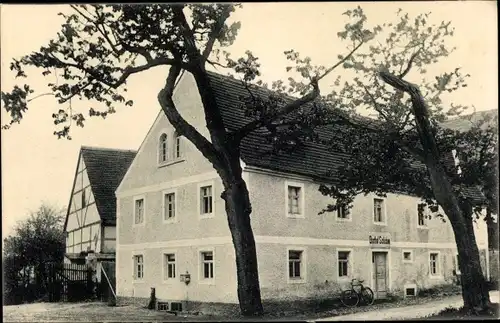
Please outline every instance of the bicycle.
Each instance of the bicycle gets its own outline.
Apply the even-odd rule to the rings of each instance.
[[[351,283],[351,289],[342,291],[341,303],[347,307],[352,307],[357,306],[360,301],[367,305],[372,305],[374,301],[374,294],[372,290],[368,287],[366,287],[362,284],[364,280],[353,279],[352,278]],[[359,287],[359,291],[356,290],[355,287]],[[355,282],[357,280],[358,282],[356,285]]]

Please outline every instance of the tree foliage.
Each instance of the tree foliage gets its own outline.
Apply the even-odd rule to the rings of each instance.
[[[63,211],[44,204],[39,207],[36,211],[30,213],[30,217],[27,220],[19,222],[14,231],[13,235],[9,236],[4,239],[4,255],[17,257],[23,261],[20,265],[26,266],[45,261],[61,261],[64,254],[65,244],[65,236],[63,230],[64,216]]]
[[[42,95],[53,95],[61,104],[52,116],[59,129],[53,133],[60,138],[68,138],[72,124],[83,127],[87,117],[99,116],[103,118],[117,110],[118,106],[134,104],[127,96],[126,83],[130,76],[161,66],[169,66],[164,86],[158,94],[158,102],[176,132],[190,140],[218,172],[225,189],[221,197],[225,200],[228,221],[236,251],[240,306],[245,314],[261,313],[254,239],[250,224],[251,205],[242,174],[239,151],[241,140],[256,130],[263,130],[277,151],[296,149],[309,139],[326,143],[332,151],[340,151],[350,157],[344,166],[335,171],[335,185],[321,186],[322,192],[335,198],[336,202],[325,209],[330,211],[340,204],[350,204],[356,194],[372,192],[383,195],[389,192],[405,191],[419,196],[436,211],[437,201],[429,177],[428,151],[423,142],[423,132],[431,139],[436,138],[438,150],[445,153],[462,142],[465,146],[483,141],[483,133],[454,133],[439,126],[447,117],[460,114],[467,107],[460,105],[445,106],[443,96],[465,87],[468,76],[458,68],[445,73],[432,75],[432,68],[450,55],[454,49],[447,46],[447,40],[455,33],[449,22],[431,23],[429,12],[412,17],[400,10],[396,15],[396,21],[371,26],[361,7],[346,11],[344,29],[336,34],[347,46],[329,66],[319,65],[292,49],[283,52],[290,64],[285,68],[290,76],[287,81],[278,80],[269,85],[259,81],[260,65],[257,56],[248,50],[244,57],[233,58],[225,48],[232,44],[240,26],[239,22],[228,23],[228,17],[239,5],[213,4],[155,4],[151,5],[72,5],[73,14],[62,14],[65,21],[57,37],[34,53],[14,60],[10,68],[20,77],[27,77],[27,68],[38,70],[48,79],[48,93],[37,92],[28,85],[17,86],[10,92],[2,92],[3,105],[12,118],[4,128],[21,121],[30,101]],[[227,129],[206,71],[208,65],[227,68],[240,77],[249,94],[240,98],[242,108],[251,120],[237,129]],[[173,89],[182,70],[193,74],[200,96],[210,141],[181,116],[173,101]],[[447,176],[459,195],[464,186],[477,184],[472,174],[459,176],[455,170],[447,169]],[[319,83],[339,67],[344,73],[337,76],[331,93],[320,93]],[[85,99],[97,105],[85,111],[73,111],[71,102],[76,99]],[[472,150],[463,149],[459,154],[464,170],[479,171],[467,159],[468,154],[476,156]],[[415,98],[425,101],[424,115],[415,113]],[[361,108],[375,112],[375,118],[359,117]],[[430,122],[431,136],[420,127]],[[418,87],[403,79],[413,79]],[[319,134],[326,124],[329,131]]]
[[[20,78],[27,78],[26,69],[37,68],[47,79],[48,92],[40,94],[41,89],[34,90],[29,84],[17,86],[10,92],[2,92],[3,107],[11,114],[11,122],[2,126],[7,129],[14,123],[19,123],[28,109],[28,102],[43,95],[53,95],[60,104],[66,104],[66,108],[58,108],[52,115],[55,125],[63,125],[53,133],[60,138],[68,136],[73,122],[78,126],[83,127],[87,117],[99,116],[104,118],[109,114],[115,112],[120,105],[132,105],[133,101],[126,98],[127,91],[126,82],[130,76],[161,65],[174,66],[193,71],[193,51],[199,49],[200,59],[209,64],[229,68],[240,74],[246,83],[260,75],[258,60],[249,50],[244,58],[232,59],[224,47],[231,45],[236,38],[240,22],[226,23],[226,19],[239,5],[191,5],[72,5],[74,14],[61,14],[65,20],[57,37],[34,53],[13,60],[9,68]],[[370,40],[376,31],[364,28],[366,18],[361,9],[356,9],[348,16],[353,20],[346,25],[341,37],[353,43],[350,54],[345,57],[339,55],[339,62],[328,68],[312,65],[310,57],[303,58],[293,50],[285,51],[286,58],[294,65],[286,68],[299,73],[298,81],[291,77],[287,86],[288,94],[305,94],[313,89],[313,84],[319,81],[342,63],[363,44]],[[261,106],[253,105],[251,109],[260,111],[261,121],[275,119],[274,114],[285,115],[271,98]],[[85,99],[95,103],[96,107],[89,107],[88,113],[72,110],[71,101]],[[183,9],[192,19],[188,22],[184,16]],[[278,81],[274,87],[277,91],[283,82]],[[255,128],[256,124],[246,129]]]
[[[428,117],[448,176],[458,195],[464,198],[471,187],[483,187],[488,180],[491,187],[497,179],[490,174],[496,163],[497,156],[493,148],[498,141],[494,127],[485,128],[482,120],[465,131],[454,130],[444,127],[444,122],[450,118],[460,116],[471,108],[464,105],[447,102],[453,93],[467,86],[466,82],[469,75],[456,68],[448,72],[437,74],[431,72],[456,49],[446,45],[455,32],[450,23],[443,21],[439,24],[430,23],[430,13],[425,13],[412,17],[400,10],[395,21],[373,26],[373,37],[368,46],[345,58],[343,66],[348,72],[336,79],[333,90],[314,102],[313,118],[308,122],[300,121],[292,135],[294,144],[311,138],[329,146],[332,151],[348,154],[343,166],[327,174],[335,179],[334,185],[322,185],[319,191],[334,198],[335,202],[327,206],[324,211],[334,211],[338,205],[351,205],[356,195],[371,193],[384,196],[388,193],[408,193],[420,197],[437,216],[438,204],[434,195],[425,161],[425,154],[420,139],[410,96],[388,85],[383,76],[385,72],[400,79],[406,78],[414,80],[428,107]],[[462,172],[458,174],[451,155],[455,149]],[[360,8],[343,13],[350,17],[362,15]],[[278,136],[289,140],[290,131],[289,127]],[[356,113],[363,110],[371,112],[369,119]],[[303,74],[315,73],[309,64]],[[345,32],[340,32],[338,37],[347,38]],[[319,129],[311,136],[311,127]],[[324,124],[343,125],[332,128]]]
[[[65,250],[65,235],[63,231],[63,226],[64,220],[63,211],[44,204],[39,207],[36,211],[32,212],[27,220],[20,221],[16,227],[13,234],[5,238],[2,259],[4,265],[5,291],[6,297],[10,297],[25,286],[34,283],[41,285],[45,283],[43,278],[44,268],[44,264],[48,262],[62,262]]]
[[[228,222],[236,251],[236,259],[238,278],[238,295],[243,315],[262,314],[258,279],[255,243],[249,219],[251,206],[240,163],[239,147],[241,140],[251,132],[283,119],[313,100],[319,95],[318,82],[346,60],[342,59],[330,68],[314,67],[308,58],[303,59],[293,51],[285,53],[302,77],[299,81],[289,80],[293,93],[300,93],[301,97],[282,104],[271,99],[260,105],[248,109],[250,114],[254,113],[254,120],[238,129],[228,129],[225,125],[206,71],[207,64],[226,67],[243,76],[243,82],[249,82],[259,75],[257,58],[249,51],[242,58],[232,58],[224,48],[232,44],[237,34],[239,22],[229,23],[228,18],[238,5],[216,4],[175,4],[163,5],[155,4],[150,5],[72,5],[73,14],[62,14],[65,21],[57,37],[33,53],[14,60],[10,67],[18,77],[28,77],[27,67],[37,70],[49,80],[47,93],[37,92],[28,85],[17,86],[10,92],[2,92],[3,106],[11,116],[11,121],[4,128],[21,121],[30,101],[44,95],[53,95],[61,105],[52,115],[54,122],[60,128],[53,133],[60,138],[68,138],[72,124],[83,127],[87,117],[98,116],[104,117],[115,112],[119,104],[130,105],[134,103],[126,97],[126,82],[130,76],[160,66],[169,66],[168,73],[165,77],[165,85],[158,94],[158,101],[167,118],[179,135],[186,137],[216,169],[225,188],[221,196],[225,201]],[[199,131],[187,122],[178,111],[173,100],[173,91],[176,81],[183,70],[190,72],[194,77],[201,99],[210,140],[201,135]],[[363,27],[365,18],[360,8],[344,31],[345,37],[358,44],[351,49],[351,54],[372,37],[373,32]],[[96,103],[100,107],[89,107],[88,113],[73,110],[72,101],[76,99],[83,99]]]

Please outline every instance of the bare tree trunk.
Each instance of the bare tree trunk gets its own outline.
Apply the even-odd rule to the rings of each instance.
[[[420,157],[425,163],[430,177],[432,189],[436,200],[443,209],[449,219],[453,229],[459,257],[459,267],[461,272],[462,292],[465,310],[479,311],[488,308],[490,304],[489,293],[481,267],[478,247],[475,238],[472,223],[472,209],[466,208],[460,202],[440,161],[440,156],[430,122],[428,109],[418,87],[398,77],[386,72],[381,72],[380,75],[384,81],[398,90],[406,92],[411,96],[416,125],[423,151]]]
[[[462,294],[464,302],[464,307],[469,310],[479,311],[488,308],[490,301],[488,288],[481,267],[479,252],[474,232],[472,218],[472,210],[468,207],[460,204],[455,195],[443,169],[440,165],[428,165],[433,191],[438,202],[443,209],[449,219],[453,229],[459,257],[459,266],[461,273]]]
[[[225,208],[235,250],[237,271],[237,278],[238,284],[237,289],[241,313],[245,316],[263,315],[263,308],[261,300],[256,249],[255,242],[250,220],[251,208],[248,190],[246,184],[242,178],[237,178],[229,181],[225,181],[225,190],[221,195],[225,202]]]
[[[225,207],[236,256],[238,288],[237,290],[241,312],[244,316],[262,315],[263,311],[261,300],[255,242],[250,220],[251,207],[248,190],[242,176],[242,170],[240,164],[239,143],[229,139],[224,132],[224,127],[219,125],[221,116],[214,112],[219,110],[213,99],[205,99],[208,103],[213,105],[213,109],[207,109],[206,115],[207,125],[211,135],[212,143],[205,138],[192,126],[184,120],[177,110],[172,98],[174,83],[180,70],[174,66],[170,69],[167,81],[167,88],[160,91],[158,98],[159,102],[169,121],[179,133],[191,141],[216,170],[223,183],[225,191],[220,195],[225,201]],[[210,84],[203,84],[203,77],[200,76],[199,87],[201,98],[211,95]],[[216,114],[215,118],[210,114]]]

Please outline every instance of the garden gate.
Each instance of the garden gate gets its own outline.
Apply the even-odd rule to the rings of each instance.
[[[92,278],[94,272],[85,265],[69,263],[47,263],[48,281],[48,298],[49,302],[57,302],[61,301],[70,302],[75,302],[82,301],[94,298],[96,293],[95,283]]]

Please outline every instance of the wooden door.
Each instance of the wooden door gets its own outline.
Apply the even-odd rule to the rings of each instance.
[[[374,281],[373,291],[377,299],[381,298],[385,298],[387,294],[387,252],[372,252],[373,276],[373,283]]]

